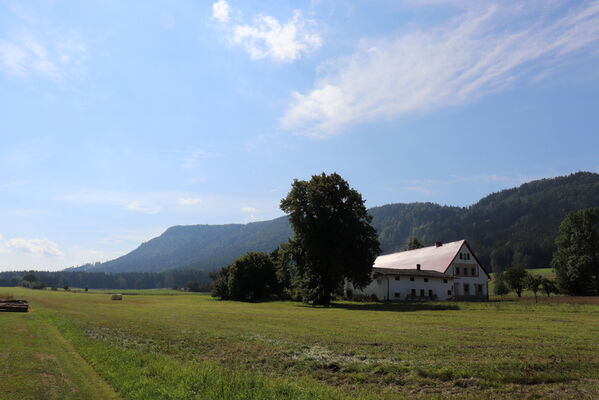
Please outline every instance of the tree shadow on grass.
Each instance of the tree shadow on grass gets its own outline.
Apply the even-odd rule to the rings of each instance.
[[[379,302],[351,303],[344,303],[333,303],[329,306],[321,306],[324,308],[328,308],[343,309],[361,311],[376,311],[399,312],[430,311],[459,310],[459,306],[455,304],[445,304],[421,302],[406,302],[384,303]]]

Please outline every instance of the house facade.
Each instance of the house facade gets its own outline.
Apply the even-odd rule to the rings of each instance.
[[[450,300],[483,301],[488,300],[488,283],[490,276],[482,266],[466,241],[463,240],[449,243],[438,242],[433,246],[380,256],[375,261],[373,268],[373,280],[365,289],[350,288],[356,293],[376,297],[381,300],[391,301],[408,300]]]

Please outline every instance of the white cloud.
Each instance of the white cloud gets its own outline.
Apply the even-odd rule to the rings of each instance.
[[[22,34],[10,39],[0,39],[0,67],[5,73],[22,78],[27,78],[33,76],[40,76],[57,80],[63,79],[68,76],[81,75],[87,56],[87,49],[85,45],[76,34],[63,35],[51,34],[43,38],[30,34]]]
[[[254,213],[258,211],[256,208],[252,207],[241,207],[241,211],[248,213]]]
[[[194,198],[188,197],[190,198],[180,198],[179,200],[179,204],[184,205],[196,205],[201,203],[203,199],[199,198]]]
[[[18,250],[28,254],[52,257],[62,257],[64,256],[63,252],[59,250],[57,244],[46,238],[42,239],[30,239],[14,238],[6,241],[6,247]]]
[[[554,3],[544,4],[546,8],[554,7],[553,12],[519,8],[505,9],[495,6],[469,11],[438,29],[400,34],[386,39],[361,41],[356,52],[351,56],[331,61],[333,68],[306,93],[293,93],[293,99],[281,122],[285,129],[309,136],[329,136],[355,124],[398,117],[409,113],[424,112],[443,107],[459,105],[511,86],[520,81],[529,79],[563,61],[570,61],[574,52],[597,45],[599,41],[599,2],[585,3],[565,15],[556,17],[559,6]]]
[[[300,10],[294,10],[293,16],[285,24],[281,24],[277,19],[271,16],[259,15],[254,18],[253,25],[238,25],[233,28],[233,43],[242,45],[254,60],[269,58],[275,62],[290,62],[299,59],[302,55],[320,47],[322,43],[322,39],[319,34],[313,31],[314,22],[303,18]]]
[[[160,212],[161,208],[160,206],[144,206],[141,202],[137,201],[130,201],[126,206],[127,209],[133,211],[148,214],[156,214]]]
[[[219,21],[224,23],[228,22],[229,19],[230,7],[226,0],[218,0],[220,1],[214,3],[212,7],[213,11],[213,18],[217,19]]]

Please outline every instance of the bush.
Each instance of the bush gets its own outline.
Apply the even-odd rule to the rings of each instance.
[[[251,252],[234,261],[229,268],[228,275],[228,288],[230,296],[233,300],[250,301],[267,300],[278,293],[279,287],[274,263],[267,253]]]
[[[33,282],[30,287],[32,288],[30,289],[35,289],[39,290],[47,288],[45,283],[40,281],[35,281],[37,282]]]
[[[190,291],[191,292],[198,292],[200,291],[200,287],[197,281],[193,280],[195,281],[188,281],[186,284],[186,290]]]

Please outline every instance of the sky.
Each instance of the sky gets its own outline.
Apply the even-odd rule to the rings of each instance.
[[[117,258],[174,225],[244,223],[282,216],[279,204],[295,179],[308,179],[315,174],[337,172],[362,194],[368,207],[400,202],[428,201],[468,207],[485,195],[535,179],[599,169],[599,1],[538,0],[485,2],[472,0],[268,1],[216,0],[132,1],[0,0],[0,270],[51,270]]]

